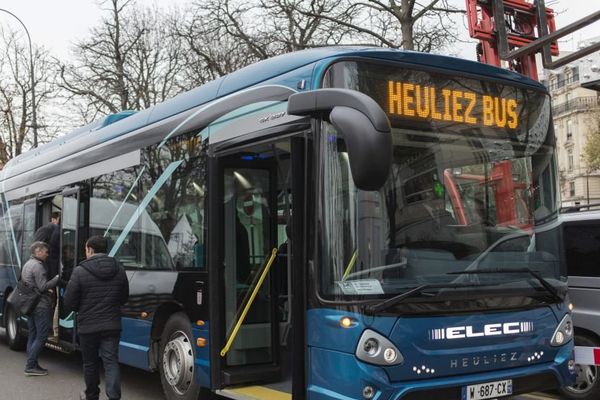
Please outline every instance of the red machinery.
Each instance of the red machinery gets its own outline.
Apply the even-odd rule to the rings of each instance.
[[[542,36],[540,28],[540,24],[535,5],[524,0],[487,1],[483,0],[466,0],[467,6],[467,16],[470,36],[480,40],[480,46],[478,46],[478,57],[481,62],[501,67],[501,62],[503,58],[501,52],[501,42],[506,40],[509,50],[522,47],[531,43]],[[530,53],[514,59],[509,66],[510,68],[537,81],[537,73],[535,53]],[[555,32],[555,23],[553,11],[546,7],[545,12],[547,23],[547,33]],[[504,16],[504,23],[496,27],[494,14],[498,16],[501,12]],[[554,41],[550,46],[553,57],[558,55],[558,44]]]

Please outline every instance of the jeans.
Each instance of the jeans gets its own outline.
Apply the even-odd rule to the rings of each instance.
[[[121,398],[120,370],[118,360],[118,353],[120,336],[120,332],[100,332],[91,334],[80,334],[79,336],[83,362],[86,400],[98,400],[100,392],[99,388],[100,376],[100,363],[101,359],[104,367],[106,384],[106,391],[107,397],[111,400],[117,400]]]
[[[27,356],[27,360],[26,369],[32,369],[37,367],[39,355],[48,337],[50,325],[50,309],[43,306],[38,306],[31,314],[27,316],[28,329]]]

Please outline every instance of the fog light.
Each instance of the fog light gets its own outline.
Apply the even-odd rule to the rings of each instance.
[[[365,342],[364,347],[364,351],[370,356],[375,356],[379,351],[379,343],[376,339],[372,338],[370,338]]]
[[[365,386],[363,390],[363,397],[366,399],[371,399],[373,398],[375,394],[375,390],[373,387],[369,386]]]
[[[565,325],[564,331],[567,336],[571,336],[573,333],[573,326],[571,321],[567,321]]]
[[[572,303],[569,303],[568,307],[569,311],[573,311],[574,307]]]
[[[386,362],[390,363],[390,364],[395,362],[397,358],[397,352],[392,348],[386,348],[384,352],[384,358]]]
[[[574,371],[575,369],[575,360],[569,360],[568,363],[568,368],[570,371]]]

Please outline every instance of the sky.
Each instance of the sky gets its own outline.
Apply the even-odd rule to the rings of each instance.
[[[100,20],[103,13],[101,4],[102,0],[0,0],[0,8],[4,8],[18,16],[28,28],[33,42],[42,45],[50,50],[52,54],[62,59],[72,58],[71,53],[72,44],[77,40],[88,36],[90,27],[96,25]],[[558,28],[562,27],[595,11],[600,9],[600,0],[545,0],[559,13],[556,18]],[[600,36],[600,20],[581,32],[571,35],[559,43],[562,50],[573,50],[579,41],[592,37]],[[457,44],[453,49],[458,49],[458,55],[464,58],[475,59],[475,42]],[[176,4],[186,4],[189,0],[137,0],[141,4],[156,4],[166,8]],[[15,30],[22,28],[12,16],[0,11],[0,24],[8,24]],[[463,34],[463,40],[470,41],[466,21],[458,26]],[[455,5],[464,7],[465,0],[449,0]]]

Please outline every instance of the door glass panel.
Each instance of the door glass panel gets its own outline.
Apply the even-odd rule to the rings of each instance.
[[[224,169],[224,235],[225,295],[225,318],[228,338],[259,278],[259,273],[269,257],[272,249],[271,230],[272,218],[270,210],[270,171],[265,169],[228,168]],[[272,312],[270,290],[270,280],[266,278],[245,319],[227,356],[227,365],[232,366],[273,362],[272,336]]]
[[[21,259],[26,261],[29,257],[30,253],[30,247],[34,240],[35,229],[36,213],[36,201],[32,201],[24,204],[24,209],[23,232],[22,255]]]
[[[70,277],[72,272],[76,265],[77,255],[77,234],[78,212],[78,199],[74,196],[65,196],[63,199],[62,222],[61,254],[62,272],[63,279],[68,280]]]
[[[62,201],[61,228],[61,279],[68,281],[70,278],[77,261],[77,238],[78,212],[79,204],[77,194],[63,196]],[[65,290],[61,290],[59,304],[59,335],[64,340],[73,340],[74,336],[72,330],[74,326],[75,317],[73,312],[66,312],[62,306],[62,299]]]

